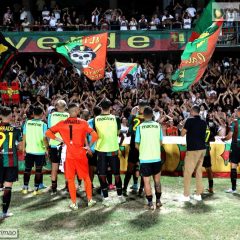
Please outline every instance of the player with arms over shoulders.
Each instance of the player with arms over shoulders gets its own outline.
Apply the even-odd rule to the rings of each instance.
[[[1,115],[2,121],[0,124],[0,180],[3,185],[2,210],[2,219],[13,215],[7,212],[10,204],[11,198],[11,194],[13,182],[17,181],[18,177],[18,164],[17,147],[16,143],[22,141],[21,130],[14,127],[10,124],[12,118],[12,114],[11,109],[7,107],[3,107],[1,110]]]
[[[76,202],[76,195],[75,176],[76,172],[79,178],[84,180],[86,193],[88,200],[88,205],[89,207],[93,206],[96,202],[92,198],[92,184],[89,175],[89,171],[88,160],[86,155],[92,145],[97,139],[97,135],[95,131],[91,128],[85,120],[78,118],[80,111],[78,104],[73,103],[69,105],[68,109],[70,117],[65,120],[60,122],[46,131],[46,136],[51,139],[57,140],[57,141],[66,143],[67,148],[66,152],[65,171],[65,177],[68,182],[68,187],[71,199],[70,209],[74,210],[78,210],[78,206]],[[92,138],[91,141],[90,146],[85,147],[85,140],[88,134],[90,134]],[[62,140],[56,136],[57,132],[61,135]]]
[[[133,185],[133,191],[137,191],[138,190],[138,186],[139,166],[139,153],[137,149],[135,147],[135,135],[137,127],[141,124],[144,120],[143,112],[145,107],[147,106],[147,102],[143,100],[140,100],[139,103],[138,107],[133,108],[131,115],[129,119],[129,134],[131,135],[130,150],[128,158],[128,165],[124,180],[123,195],[127,197],[127,188],[132,175],[133,175],[134,184]],[[141,195],[143,190],[143,179],[141,179],[141,185],[139,190],[139,194]]]

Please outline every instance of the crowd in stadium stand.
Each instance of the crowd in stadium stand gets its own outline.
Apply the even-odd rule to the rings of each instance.
[[[35,8],[37,12],[32,12],[17,4],[12,9],[8,6],[3,16],[3,21],[1,25],[8,31],[14,30],[31,31],[41,31],[86,30],[147,30],[172,29],[191,29],[199,15],[200,15],[201,9],[197,9],[192,5],[188,6],[182,5],[177,1],[175,1],[175,5],[170,5],[162,12],[157,5],[151,16],[146,16],[138,12],[133,12],[131,16],[125,16],[123,11],[120,9],[104,9],[96,7],[92,12],[87,15],[81,13],[75,8],[60,8],[60,6],[54,3],[55,1],[51,4],[47,6],[44,0],[37,0]]]
[[[45,116],[50,113],[58,99],[63,99],[68,103],[79,103],[82,114],[82,118],[87,119],[93,115],[92,111],[95,105],[101,105],[101,100],[107,97],[113,102],[112,113],[117,115],[122,119],[123,127],[127,127],[127,120],[131,111],[138,103],[139,99],[146,99],[154,110],[154,119],[162,124],[164,135],[173,136],[178,136],[182,127],[185,119],[189,117],[191,108],[195,103],[201,107],[200,116],[209,122],[210,126],[215,129],[215,135],[221,137],[227,134],[228,128],[235,117],[235,113],[234,109],[239,106],[240,100],[240,68],[239,59],[225,58],[221,61],[212,61],[200,83],[194,86],[191,91],[183,93],[173,93],[171,90],[171,81],[169,80],[172,73],[177,67],[168,60],[154,65],[149,59],[145,58],[142,62],[138,62],[138,67],[137,80],[138,84],[137,89],[121,88],[116,77],[114,62],[107,63],[105,79],[93,82],[87,79],[84,75],[80,76],[70,67],[65,67],[61,60],[56,61],[51,59],[44,60],[39,57],[30,57],[27,63],[21,65],[17,62],[13,63],[10,69],[5,76],[4,81],[18,81],[21,87],[20,95],[21,99],[21,107],[15,106],[13,107],[15,126],[21,126],[25,119],[31,106],[43,106],[46,112]]]

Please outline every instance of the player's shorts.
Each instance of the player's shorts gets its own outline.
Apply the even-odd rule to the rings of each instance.
[[[239,144],[235,143],[232,143],[231,146],[230,158],[230,162],[236,164],[240,163],[240,148]]]
[[[132,163],[133,164],[137,164],[139,161],[139,151],[134,147],[136,146],[130,146],[130,148],[128,158],[128,162]]]
[[[118,157],[118,155],[116,152],[115,154],[111,156],[104,152],[97,152],[97,156],[98,160],[97,161],[97,171],[100,176],[106,176],[107,174],[108,168],[110,165],[111,170],[114,175],[120,175],[120,161]]]
[[[160,160],[159,162],[149,163],[140,163],[140,172],[141,176],[146,177],[153,176],[151,175],[156,175],[161,172],[162,166],[162,164]]]
[[[59,164],[61,160],[61,153],[62,147],[60,146],[58,147],[50,147],[49,150],[49,157],[51,162],[53,163],[57,163]]]
[[[95,152],[94,151],[93,156],[91,156],[87,155],[88,159],[89,166],[97,167],[97,153]]]
[[[213,165],[211,163],[211,159],[210,155],[204,157],[203,165],[201,165],[205,168],[209,168]]]
[[[40,167],[44,166],[46,162],[45,159],[45,155],[36,155],[27,153],[25,159],[25,167],[28,168],[32,168],[34,165],[34,163],[36,167]]]
[[[211,146],[206,146],[206,153],[204,158],[203,165],[201,165],[205,168],[210,168],[212,166],[211,162],[210,147]]]
[[[18,167],[5,167],[1,166],[0,169],[0,183],[9,182],[14,182],[18,181]]]

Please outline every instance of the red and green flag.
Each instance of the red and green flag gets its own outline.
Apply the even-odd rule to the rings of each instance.
[[[56,52],[64,56],[77,70],[86,75],[89,79],[94,80],[98,80],[104,78],[106,58],[107,45],[107,41],[108,37],[107,33],[102,33],[100,34],[80,37],[68,42],[62,43],[58,43],[54,48]]]
[[[201,78],[205,71],[215,49],[222,26],[223,20],[219,11],[215,13],[214,20],[212,14],[212,0],[206,8],[198,21],[194,30],[189,40],[181,57],[181,63],[178,70],[172,75],[172,84],[173,82],[172,90],[173,92],[188,91],[191,85],[197,83]]]
[[[17,52],[16,48],[11,45],[8,41],[6,41],[4,36],[0,31],[0,78],[1,78],[5,70],[9,63],[15,55]]]

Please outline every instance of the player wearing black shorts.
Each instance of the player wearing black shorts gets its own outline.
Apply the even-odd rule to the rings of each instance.
[[[33,195],[37,195],[41,193],[39,189],[39,184],[41,183],[42,175],[42,169],[45,162],[45,154],[48,155],[48,142],[45,136],[47,129],[47,124],[42,121],[43,115],[43,109],[37,106],[33,108],[34,119],[26,121],[23,130],[23,150],[25,154],[26,152],[25,161],[24,182],[22,193],[27,195],[28,191],[28,187],[32,168],[35,164],[35,173],[34,190]]]
[[[126,201],[122,194],[122,183],[120,173],[120,161],[118,157],[118,152],[119,148],[118,137],[121,126],[120,119],[114,115],[110,114],[110,109],[112,104],[110,100],[104,99],[101,104],[102,109],[102,113],[94,119],[94,127],[98,135],[98,139],[95,148],[97,155],[98,159],[97,164],[97,170],[99,177],[101,188],[103,195],[103,206],[111,206],[111,201],[108,197],[108,185],[106,177],[108,168],[110,165],[111,170],[114,175],[118,198],[118,202],[122,203]]]
[[[211,152],[210,143],[210,142],[215,140],[214,137],[216,134],[216,128],[215,123],[210,120],[212,119],[207,119],[207,126],[205,142],[206,144],[206,154],[204,158],[203,165],[203,166],[206,170],[209,185],[208,190],[209,193],[214,193],[213,188],[213,175],[212,168],[210,150]]]
[[[59,167],[59,166],[61,159],[61,153],[62,147],[58,141],[50,139],[49,144],[49,158],[52,164],[51,165],[51,179],[52,183],[51,190],[51,194],[54,195],[57,193],[57,178]],[[61,121],[65,120],[69,117],[69,113],[65,112],[67,105],[65,101],[63,100],[58,100],[55,107],[56,107],[56,111],[52,112],[48,117],[48,128],[52,127]],[[61,137],[58,133],[58,137],[61,138]]]
[[[225,138],[221,139],[224,141],[227,140],[232,139],[231,148],[230,158],[231,166],[231,174],[230,174],[232,186],[231,188],[225,191],[225,192],[230,193],[236,193],[237,191],[237,187],[236,189],[237,183],[237,167],[240,162],[240,107],[238,107],[237,110],[237,119],[234,120],[231,125],[230,130],[228,134]]]
[[[16,144],[22,140],[21,130],[14,127],[10,124],[12,118],[12,114],[11,109],[7,107],[3,107],[1,110],[1,115],[2,121],[0,124],[0,182],[3,183],[2,209],[2,218],[12,216],[12,214],[7,212],[10,204],[11,198],[11,194],[13,182],[18,181],[18,165],[17,146]]]
[[[144,121],[143,113],[144,109],[147,105],[147,101],[141,100],[139,102],[139,106],[134,108],[129,119],[129,133],[131,136],[130,149],[128,159],[128,165],[124,180],[123,193],[124,196],[128,196],[127,193],[127,188],[132,175],[133,175],[134,184],[133,185],[133,190],[137,192],[138,186],[139,166],[139,153],[137,149],[135,147],[135,135],[137,127]],[[141,177],[141,184],[139,189],[139,193],[141,196],[143,189],[143,180]],[[138,112],[137,114],[135,113]]]
[[[153,111],[151,107],[146,107],[144,110],[144,117],[145,121],[138,126],[136,132],[135,140],[136,148],[139,149],[140,167],[140,173],[144,180],[144,188],[148,204],[149,209],[153,210],[154,208],[152,200],[153,200],[150,179],[151,175],[153,177],[155,190],[156,200],[156,208],[160,208],[162,205],[160,200],[161,196],[161,182],[160,184],[161,168],[162,166],[160,157],[161,153],[160,151],[163,138],[162,130],[160,124],[152,120],[153,118]]]

